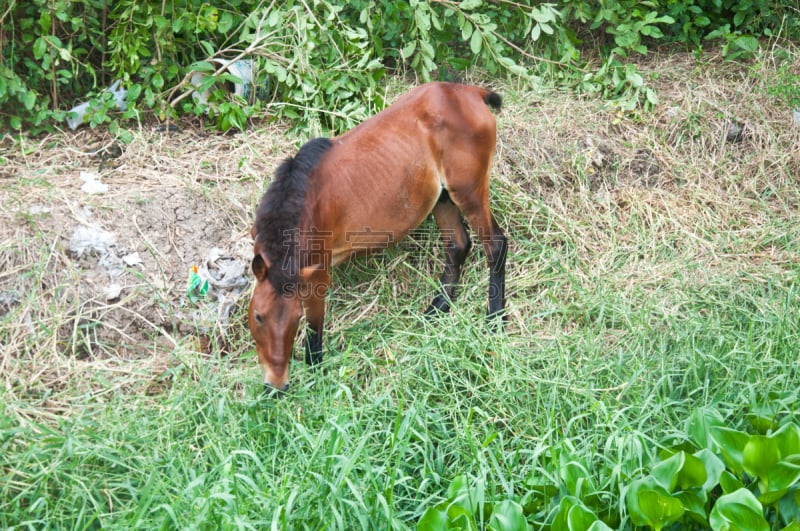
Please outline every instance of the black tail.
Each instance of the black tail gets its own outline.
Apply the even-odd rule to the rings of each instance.
[[[489,91],[484,98],[484,102],[488,105],[496,110],[500,110],[502,106],[502,97],[495,92]]]

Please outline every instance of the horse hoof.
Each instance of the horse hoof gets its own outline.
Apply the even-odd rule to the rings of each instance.
[[[286,393],[289,387],[288,383],[281,388],[277,388],[268,383],[264,383],[264,396],[271,398],[273,397],[278,398],[282,398]]]

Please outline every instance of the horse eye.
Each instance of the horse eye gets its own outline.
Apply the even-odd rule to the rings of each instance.
[[[255,321],[260,325],[264,324],[263,323],[263,317],[259,314],[255,314]]]

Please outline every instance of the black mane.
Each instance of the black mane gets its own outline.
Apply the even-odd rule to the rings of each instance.
[[[296,283],[299,270],[299,253],[298,228],[305,201],[306,189],[309,175],[332,145],[328,138],[316,138],[303,145],[294,157],[286,158],[275,172],[275,176],[261,200],[256,212],[255,231],[255,238],[270,265],[268,272],[268,277],[275,290],[281,292],[291,285]]]

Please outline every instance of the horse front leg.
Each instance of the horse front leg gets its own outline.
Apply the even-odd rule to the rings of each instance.
[[[305,360],[307,364],[313,367],[321,362],[323,358],[323,332],[325,313],[325,299],[329,285],[330,279],[326,272],[320,271],[306,284],[307,292],[303,294],[303,301],[307,325],[305,343]]]

